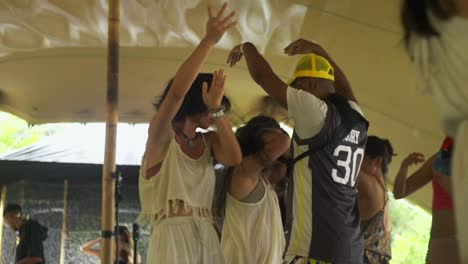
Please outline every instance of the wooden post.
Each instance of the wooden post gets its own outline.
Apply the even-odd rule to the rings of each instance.
[[[0,207],[0,249],[0,264],[2,263],[3,251],[3,232],[4,224],[3,211],[5,207],[6,198],[7,188],[5,184],[2,188],[1,194]]]
[[[113,241],[110,235],[114,227],[114,211],[115,199],[114,190],[115,183],[114,179],[115,171],[115,158],[118,117],[118,85],[119,63],[119,29],[120,15],[119,0],[109,0],[108,5],[108,52],[107,63],[107,108],[106,129],[105,152],[102,181],[102,210],[101,227],[102,231],[101,250],[101,263],[108,264],[112,264],[112,256]]]
[[[64,204],[63,206],[62,221],[61,239],[60,258],[60,264],[64,264],[65,262],[65,246],[67,235],[68,230],[67,229],[67,214],[68,194],[68,181],[66,178],[64,181],[64,196],[63,200]]]

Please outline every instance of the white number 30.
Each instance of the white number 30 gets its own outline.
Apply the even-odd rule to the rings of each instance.
[[[364,154],[364,149],[360,148],[356,149],[353,154],[353,152],[350,146],[339,145],[334,152],[334,157],[339,157],[341,152],[346,152],[346,160],[337,160],[337,166],[343,167],[345,170],[345,176],[339,176],[337,168],[332,170],[332,177],[334,181],[346,185],[348,185],[351,179],[350,187],[354,187],[356,182],[357,176],[363,160]],[[352,168],[350,167],[352,164]],[[359,164],[358,160],[359,158]]]

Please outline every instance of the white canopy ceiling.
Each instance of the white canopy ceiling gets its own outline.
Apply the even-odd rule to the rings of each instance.
[[[413,72],[404,50],[399,22],[399,0],[231,0],[228,7],[237,11],[238,26],[222,39],[208,61],[204,71],[210,71],[222,67],[228,71],[228,94],[233,101],[233,120],[238,123],[259,112],[264,112],[265,104],[260,103],[265,93],[250,79],[244,63],[231,69],[225,63],[230,48],[243,41],[251,41],[257,45],[280,76],[287,80],[295,59],[282,55],[282,48],[299,37],[317,41],[325,47],[345,71],[371,124],[370,132],[390,139],[399,155],[391,166],[390,177],[392,182],[399,163],[409,152],[419,151],[429,155],[436,151],[443,137],[438,125],[438,116],[429,97],[414,91],[411,77]],[[107,10],[107,0],[0,0],[0,108],[17,115],[31,123],[105,121]],[[119,101],[120,121],[133,123],[148,122],[154,113],[151,103],[203,35],[207,3],[220,7],[220,0],[121,0],[120,97]],[[431,193],[429,188],[412,196],[422,207],[431,208]]]

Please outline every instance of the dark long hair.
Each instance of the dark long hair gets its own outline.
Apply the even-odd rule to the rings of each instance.
[[[250,120],[243,126],[237,129],[235,134],[241,148],[243,157],[245,157],[259,152],[263,149],[265,144],[262,140],[262,135],[269,129],[282,129],[278,122],[273,118],[265,116],[256,116]],[[224,214],[226,202],[226,195],[230,187],[231,177],[235,167],[228,167],[223,170],[221,178],[222,184],[217,196],[215,207],[215,213],[220,217],[224,217]]]
[[[455,0],[404,0],[401,10],[401,21],[404,32],[404,39],[407,50],[409,48],[411,36],[413,34],[423,37],[427,37],[439,36],[439,33],[430,21],[429,12],[441,20],[447,20],[453,17],[456,12]]]
[[[200,73],[194,81],[191,86],[184,98],[183,102],[178,111],[173,121],[183,121],[186,117],[191,116],[198,114],[207,112],[208,109],[203,100],[202,94],[203,92],[202,88],[205,81],[210,88],[213,78],[213,74],[209,73]],[[166,98],[169,91],[173,83],[173,79],[171,79],[161,95],[154,100],[153,104],[157,111],[159,110],[163,102]],[[231,106],[230,100],[224,95],[222,101],[222,105],[224,108],[224,112],[228,112],[230,110]]]
[[[5,207],[3,211],[3,216],[4,218],[7,214],[12,213],[18,214],[22,214],[22,209],[20,205],[13,203],[8,203]]]
[[[365,155],[366,155],[373,159],[377,157],[382,157],[382,164],[381,169],[385,179],[388,172],[388,167],[392,160],[395,155],[393,147],[389,140],[387,139],[380,138],[376,136],[369,136],[366,144]]]
[[[119,251],[119,260],[115,260],[115,263],[130,263],[130,257],[132,249],[132,242],[128,228],[126,226],[120,225],[118,228],[118,233],[119,237],[123,237],[123,241],[127,245],[122,247]]]

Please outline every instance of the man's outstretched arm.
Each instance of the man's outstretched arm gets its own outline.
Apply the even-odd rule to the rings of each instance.
[[[269,64],[252,43],[247,42],[233,48],[230,54],[227,62],[233,67],[244,55],[245,57],[246,63],[250,74],[254,81],[259,85],[283,107],[287,109],[287,89],[288,85],[281,80],[273,71]]]

